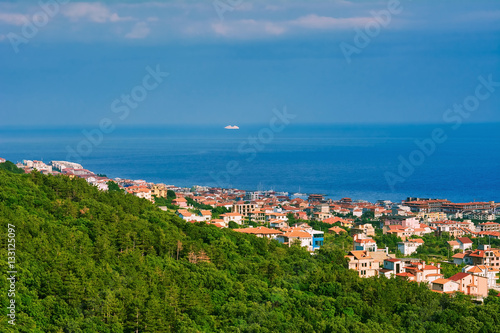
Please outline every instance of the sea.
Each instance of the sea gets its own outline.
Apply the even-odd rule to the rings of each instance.
[[[372,125],[321,124],[278,126],[271,124],[242,125],[236,130],[226,129],[222,126],[114,126],[60,127],[0,128],[0,156],[16,163],[25,160],[41,160],[47,163],[53,160],[67,160],[80,163],[87,169],[112,178],[141,179],[151,182],[187,187],[196,185],[235,188],[249,191],[268,190],[287,192],[291,195],[297,192],[308,194],[317,193],[335,199],[346,197],[373,202],[377,200],[401,201],[408,197],[439,198],[460,202],[500,201],[500,123],[464,124],[457,128],[444,124],[408,125],[404,124]]]

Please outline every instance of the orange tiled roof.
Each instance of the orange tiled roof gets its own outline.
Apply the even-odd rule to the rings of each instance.
[[[285,232],[283,235],[286,237],[291,238],[289,237],[295,238],[293,237],[304,238],[311,238],[312,236],[308,233],[304,231],[295,230],[293,231]]]
[[[243,233],[254,234],[260,234],[267,235],[278,234],[282,234],[282,232],[278,230],[268,228],[261,226],[262,227],[250,228],[238,229],[234,229],[234,231]]]

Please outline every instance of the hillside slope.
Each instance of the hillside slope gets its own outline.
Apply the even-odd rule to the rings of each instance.
[[[394,279],[359,279],[356,273],[346,269],[343,253],[327,245],[313,256],[300,247],[284,247],[276,242],[202,224],[191,224],[160,210],[145,200],[115,192],[100,192],[81,179],[37,174],[19,175],[0,169],[0,221],[2,228],[2,258],[7,258],[8,224],[15,226],[17,279],[16,286],[16,326],[9,324],[7,314],[9,286],[7,260],[1,260],[0,301],[4,311],[0,319],[0,332],[11,332],[401,332],[500,332],[500,300],[490,296],[484,306],[473,305],[466,296],[451,297],[430,292],[425,286]]]

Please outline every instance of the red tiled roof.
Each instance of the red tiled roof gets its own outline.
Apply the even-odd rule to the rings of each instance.
[[[234,231],[243,233],[256,234],[268,235],[277,234],[282,234],[282,232],[278,230],[266,228],[261,226],[262,227],[250,228],[238,229],[234,229]]]
[[[434,270],[438,269],[438,267],[431,265],[426,265],[424,268],[424,270]]]
[[[458,240],[456,241],[460,241],[463,244],[472,244],[473,242],[467,237],[461,237],[456,239]]]
[[[461,280],[466,277],[470,275],[471,274],[461,272],[459,273],[458,273],[450,277],[449,280],[457,281]]]
[[[392,258],[390,259],[386,259],[386,261],[391,262],[400,262],[401,260],[400,259]]]
[[[396,276],[403,277],[416,277],[413,274],[405,272],[401,273],[396,274]]]
[[[437,284],[444,284],[450,281],[451,280],[447,279],[441,278],[442,279],[437,279],[432,282],[432,283]]]
[[[356,243],[376,243],[375,240],[371,239],[359,239],[354,241]]]
[[[467,272],[474,273],[482,273],[482,271],[479,267],[475,266],[471,267],[468,271],[467,269]]]
[[[348,232],[347,231],[337,226],[335,226],[330,228],[327,230],[332,231],[338,233],[344,232]]]
[[[308,233],[304,231],[294,230],[292,231],[290,231],[283,234],[286,237],[292,237],[307,238],[311,238],[312,236]]]

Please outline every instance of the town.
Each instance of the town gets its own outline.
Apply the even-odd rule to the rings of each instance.
[[[357,271],[360,277],[374,277],[399,278],[428,285],[431,290],[440,293],[453,293],[460,292],[471,296],[475,300],[481,301],[493,290],[500,293],[500,282],[498,275],[500,268],[500,204],[493,201],[481,202],[455,203],[445,199],[422,198],[410,197],[400,202],[381,200],[374,203],[348,198],[337,200],[330,199],[321,194],[291,195],[285,192],[265,191],[249,191],[201,186],[186,188],[137,180],[113,178],[84,169],[80,164],[64,161],[52,161],[47,164],[41,161],[25,160],[15,165],[26,173],[37,171],[44,174],[59,175],[82,178],[102,191],[122,191],[153,202],[161,209],[172,213],[189,223],[207,223],[219,228],[230,228],[234,231],[272,239],[288,246],[296,244],[305,248],[313,254],[320,248],[329,244],[340,247],[345,251],[349,269]],[[0,163],[6,163],[5,159],[0,158]]]

